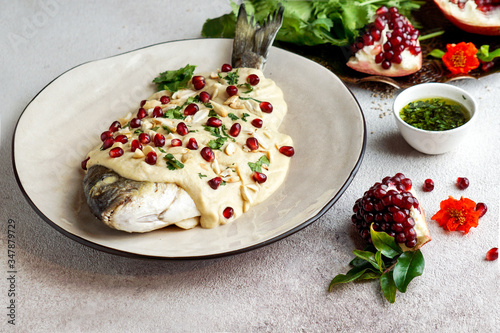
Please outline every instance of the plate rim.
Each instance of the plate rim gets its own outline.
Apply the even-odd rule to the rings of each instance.
[[[272,238],[239,249],[204,255],[186,256],[157,256],[134,253],[123,250],[119,250],[106,246],[98,244],[76,235],[64,229],[46,216],[36,205],[31,199],[23,186],[16,167],[15,153],[16,135],[20,121],[27,109],[39,95],[55,81],[65,74],[81,66],[91,63],[109,59],[155,46],[185,41],[207,40],[209,38],[187,38],[152,44],[109,56],[84,62],[74,66],[66,70],[47,83],[29,102],[24,108],[17,120],[12,137],[11,155],[12,165],[16,182],[24,197],[35,212],[49,225],[57,231],[70,239],[95,250],[127,258],[139,259],[162,260],[170,260],[174,261],[183,260],[198,260],[218,258],[248,252],[266,246],[283,239],[305,228],[322,217],[338,200],[346,190],[358,172],[365,154],[367,142],[367,130],[365,117],[361,106],[349,87],[334,73],[330,71],[348,91],[357,105],[361,116],[363,127],[363,133],[361,149],[355,164],[344,183],[337,192],[315,215],[293,228]],[[293,54],[307,61],[315,62],[307,58],[279,47],[272,46],[285,52]],[[228,38],[210,38],[210,40],[228,40]],[[317,63],[316,64],[328,70],[329,69]]]

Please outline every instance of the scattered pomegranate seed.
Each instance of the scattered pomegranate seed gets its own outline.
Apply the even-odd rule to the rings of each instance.
[[[291,146],[283,146],[279,148],[279,152],[284,155],[289,157],[293,156],[295,152],[294,153],[294,148]]]
[[[186,107],[184,111],[184,115],[188,116],[189,115],[193,115],[200,110],[197,104],[193,103],[192,103],[187,106]]]
[[[465,177],[459,177],[458,179],[457,177],[457,182],[456,184],[459,189],[464,190],[469,187],[469,180]]]
[[[209,102],[211,98],[210,94],[204,91],[199,94],[199,98],[202,103],[207,103]]]
[[[146,133],[140,133],[138,138],[141,143],[144,144],[148,144],[151,140],[150,136]]]
[[[226,207],[223,211],[223,215],[226,219],[230,219],[234,214],[234,209],[231,207]]]
[[[152,117],[158,118],[163,116],[164,113],[163,112],[162,108],[160,106],[156,106],[153,111],[152,113]]]
[[[172,139],[171,142],[171,146],[174,147],[180,146],[182,145],[182,141],[179,139]]]
[[[83,170],[87,170],[87,162],[89,161],[90,157],[87,157],[86,159],[81,162],[81,167]]]
[[[496,248],[491,248],[486,254],[486,260],[491,261],[497,260],[498,258],[498,248],[494,247]]]
[[[250,74],[247,78],[247,82],[251,85],[253,86],[257,85],[260,81],[260,79],[258,75],[254,74]]]
[[[263,124],[263,123],[262,119],[256,118],[251,121],[251,123],[252,125],[257,128],[261,128]]]
[[[196,150],[198,149],[198,145],[196,139],[194,138],[190,138],[187,143],[186,147],[191,150]]]
[[[170,98],[168,96],[164,95],[160,97],[160,102],[163,104],[168,104],[170,102]]]
[[[137,149],[141,150],[142,152],[143,147],[141,143],[137,140],[133,140],[131,143],[131,151],[133,152]]]
[[[142,119],[146,117],[148,115],[146,110],[145,109],[141,107],[138,111],[137,116],[138,119]]]
[[[208,183],[211,188],[215,190],[219,187],[222,181],[222,178],[220,177],[216,177],[214,178],[209,180]]]
[[[142,107],[146,104],[147,100],[142,100],[140,103],[140,107]]]
[[[109,156],[112,158],[116,158],[122,156],[124,152],[122,148],[120,147],[115,147],[109,151]]]
[[[232,66],[229,64],[223,64],[221,68],[221,72],[230,72],[232,70]]]
[[[238,88],[236,86],[232,85],[231,85],[226,88],[226,91],[229,96],[233,96],[237,94],[238,92]]]
[[[229,131],[229,134],[234,137],[237,137],[240,133],[241,129],[241,125],[238,123],[234,123],[231,127]]]
[[[215,155],[211,148],[209,147],[204,147],[200,152],[202,157],[208,162],[210,162],[214,160],[215,159]]]
[[[273,107],[271,103],[265,101],[260,103],[260,107],[261,111],[267,113],[271,113],[273,111]]]
[[[426,179],[422,187],[423,187],[423,191],[428,192],[432,191],[434,188],[434,183],[432,179]]]
[[[142,123],[141,119],[137,118],[133,118],[130,122],[130,127],[132,128],[136,128],[140,127]]]
[[[479,218],[483,216],[484,216],[487,211],[487,207],[485,203],[480,202],[478,203],[477,204],[475,210],[480,212]]]
[[[111,138],[113,137],[113,133],[110,131],[106,131],[100,134],[102,135],[100,137],[102,142],[103,140],[103,143],[106,139]]]
[[[163,134],[159,133],[158,133],[154,135],[153,141],[156,147],[163,147],[165,144],[165,138]]]
[[[246,140],[246,144],[249,149],[253,151],[253,150],[257,150],[259,148],[259,144],[257,139],[253,137],[251,137]]]
[[[102,146],[102,150],[105,150],[111,147],[114,143],[114,139],[113,138],[109,138],[104,141]]]
[[[157,156],[156,152],[152,151],[146,155],[145,162],[151,165],[155,165],[157,161]]]
[[[218,118],[214,117],[209,117],[207,121],[207,126],[214,127],[220,127],[222,124],[222,120]]]
[[[254,172],[252,176],[252,177],[254,180],[255,181],[260,184],[260,183],[264,183],[267,179],[267,177],[264,173],[258,172]]]
[[[196,90],[199,90],[205,87],[206,81],[205,83],[205,78],[202,76],[194,76],[192,79],[192,81],[193,85]]]
[[[128,141],[128,139],[126,135],[119,135],[115,138],[115,142],[119,142],[123,144],[127,143]]]
[[[187,126],[184,122],[180,122],[177,126],[176,129],[178,134],[183,136],[189,133],[189,130]]]
[[[110,125],[109,130],[109,131],[114,132],[119,131],[117,130],[121,129],[121,125],[119,121],[115,121]]]

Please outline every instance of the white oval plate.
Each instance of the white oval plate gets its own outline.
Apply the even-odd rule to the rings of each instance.
[[[18,120],[13,141],[13,162],[18,183],[29,202],[41,217],[57,230],[78,242],[106,252],[128,256],[174,259],[207,258],[238,253],[257,248],[283,238],[309,225],[322,215],[335,203],[351,182],[360,165],[366,145],[366,126],[360,106],[345,85],[330,71],[316,63],[292,53],[272,47],[264,73],[282,88],[290,111],[280,129],[293,137],[296,154],[292,157],[291,166],[286,181],[270,199],[252,209],[233,223],[213,229],[196,228],[186,231],[170,228],[143,234],[130,234],[110,229],[92,216],[84,200],[80,162],[98,142],[99,135],[114,120],[137,108],[138,103],[154,92],[153,78],[162,71],[181,68],[187,64],[197,65],[196,71],[213,71],[225,63],[231,63],[232,39],[198,39],[162,43],[112,57],[83,64],[64,73],[46,86],[27,106]]]

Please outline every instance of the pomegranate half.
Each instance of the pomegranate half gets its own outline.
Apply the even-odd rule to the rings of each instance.
[[[456,26],[464,31],[477,34],[497,36],[500,35],[500,0],[433,0],[448,20]]]
[[[363,73],[374,75],[379,75],[393,77],[405,76],[419,71],[422,66],[422,52],[418,39],[419,35],[419,31],[415,29],[406,17],[400,14],[396,7],[389,8],[382,6],[377,11],[372,23],[368,24],[362,34],[351,47],[353,54],[347,63],[350,68]]]

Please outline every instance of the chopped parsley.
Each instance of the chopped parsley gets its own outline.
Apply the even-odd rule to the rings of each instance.
[[[159,128],[159,126],[154,127],[152,129],[153,131],[157,131]]]
[[[201,179],[205,177],[207,177],[207,175],[200,173],[198,173],[199,178]]]
[[[251,115],[247,113],[243,113],[242,116],[242,118],[241,119],[246,122],[247,120],[245,119]]]
[[[134,131],[134,134],[140,134],[144,132],[140,129],[138,129]]]
[[[262,172],[262,165],[268,165],[269,167],[270,162],[266,155],[262,155],[257,162],[254,163],[250,162],[248,164],[250,168],[253,172]]]
[[[262,101],[256,99],[251,97],[240,97],[242,96],[238,97],[241,99],[239,100],[252,100],[258,103],[262,103]]]
[[[212,149],[215,149],[220,150],[220,148],[224,145],[228,138],[226,137],[219,137],[219,138],[212,140],[209,141],[207,145]]]
[[[188,64],[184,67],[177,70],[172,70],[163,72],[159,74],[159,76],[152,81],[157,84],[158,91],[164,90],[168,90],[174,92],[187,87],[189,81],[192,77],[196,66]]]
[[[167,127],[169,126],[164,126],[166,125],[162,126],[162,127],[166,132],[170,134],[171,133],[173,132]]]
[[[249,90],[245,91],[241,92],[247,94],[253,91],[253,86],[249,83],[244,83],[237,86],[240,87],[244,87]]]
[[[167,168],[170,170],[182,169],[184,166],[181,162],[176,159],[172,154],[168,153],[163,158],[166,162]]]
[[[179,120],[185,119],[185,118],[182,111],[182,107],[177,106],[177,107],[172,109],[168,109],[164,114],[163,116],[164,118],[173,119],[181,119]]]
[[[208,115],[209,117],[213,117],[220,118],[219,116],[215,111],[211,110],[210,110]]]
[[[163,149],[160,147],[157,148],[161,151],[159,152],[161,152],[166,154],[167,152]]]
[[[233,113],[229,113],[228,116],[231,120],[235,121],[239,119],[240,118]]]
[[[238,68],[237,70],[233,72],[229,72],[225,77],[222,77],[221,73],[218,74],[220,78],[221,78],[225,79],[228,84],[231,85],[236,85],[238,81],[239,77],[238,72]]]

